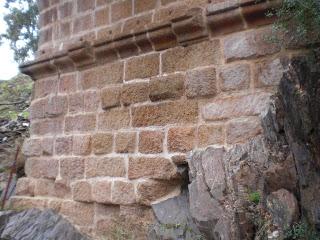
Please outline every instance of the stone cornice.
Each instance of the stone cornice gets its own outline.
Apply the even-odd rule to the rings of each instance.
[[[84,41],[80,41],[72,45],[66,50],[60,51],[52,55],[45,55],[41,56],[35,60],[22,64],[20,67],[21,72],[30,76],[35,80],[41,78],[60,73],[68,72],[94,65],[109,62],[152,51],[158,51],[177,46],[184,46],[207,39],[210,35],[215,37],[220,35],[237,31],[250,27],[262,25],[270,23],[272,19],[266,17],[266,13],[271,9],[279,5],[279,1],[261,1],[257,3],[255,0],[233,0],[215,4],[211,4],[207,5],[206,9],[200,8],[193,8],[182,15],[177,16],[169,21],[158,23],[153,23],[139,29],[135,30],[130,29],[130,32],[120,34],[91,42]]]

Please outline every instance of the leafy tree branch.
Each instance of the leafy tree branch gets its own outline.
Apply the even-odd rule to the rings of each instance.
[[[37,49],[38,37],[38,27],[37,23],[38,19],[38,15],[37,0],[6,0],[5,7],[9,11],[4,17],[4,21],[6,22],[7,26],[6,32],[1,34],[0,37],[8,40],[11,48],[14,52],[14,58],[19,64],[27,60],[33,56]]]

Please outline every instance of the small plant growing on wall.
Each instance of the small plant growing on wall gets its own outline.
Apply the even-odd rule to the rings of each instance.
[[[257,192],[253,192],[249,193],[248,198],[250,202],[255,204],[258,205],[260,201],[261,195],[260,197],[260,193],[256,191]]]

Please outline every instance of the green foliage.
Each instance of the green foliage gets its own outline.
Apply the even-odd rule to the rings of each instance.
[[[1,38],[9,40],[10,46],[14,53],[14,58],[19,64],[25,61],[33,55],[37,49],[38,37],[38,28],[37,23],[38,19],[38,15],[37,0],[6,0],[5,7],[8,9],[9,13],[4,16],[4,21],[6,22],[7,26],[6,32],[0,35]]]
[[[284,40],[288,43],[306,42],[311,43],[320,41],[320,0],[284,0],[279,8],[275,9],[267,15],[271,17],[276,17],[275,23],[273,25],[273,33],[270,39],[276,41],[280,40]]]
[[[255,204],[259,204],[261,197],[259,192],[253,192],[249,193],[248,197],[249,201]]]
[[[28,108],[30,101],[33,86],[33,82],[27,75],[20,74],[10,80],[6,81],[0,81],[0,119],[8,119],[15,120],[19,116],[26,118],[30,115],[26,110]]]
[[[303,221],[296,223],[290,228],[285,231],[285,239],[288,240],[293,240],[291,239],[298,240],[320,240],[320,236],[310,227],[310,225]]]

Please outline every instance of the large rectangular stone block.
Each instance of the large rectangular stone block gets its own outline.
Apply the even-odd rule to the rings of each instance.
[[[134,204],[136,201],[134,186],[133,182],[121,181],[116,180],[115,182],[114,180],[112,191],[112,201],[114,204],[118,204],[125,205]]]
[[[58,176],[58,172],[59,164],[57,159],[37,158],[28,158],[25,164],[25,172],[28,177],[39,178],[43,178],[54,179]]]
[[[149,96],[152,102],[153,101],[162,101],[160,100],[179,98],[184,94],[184,80],[185,76],[182,74],[170,74],[170,75],[151,78],[150,83],[150,92]]]
[[[79,115],[70,116],[66,117],[65,122],[65,131],[68,132],[87,132],[92,131],[95,129],[96,125],[96,115],[94,114],[77,114]]]
[[[31,134],[34,135],[39,135],[54,134],[58,134],[63,132],[63,118],[58,117],[58,118],[45,119],[31,122],[30,131]]]
[[[162,103],[155,105],[146,105],[132,108],[132,125],[135,127],[158,125],[162,126],[162,125],[178,123],[182,124],[183,123],[192,123],[196,121],[198,117],[198,107],[197,102],[191,101],[178,101],[174,102],[170,102]]]
[[[251,94],[215,99],[215,101],[204,106],[201,111],[204,119],[207,120],[220,120],[235,117],[254,115],[258,115],[264,111],[268,105],[271,94],[263,92],[259,92]]]
[[[64,201],[61,206],[60,214],[66,216],[68,220],[69,220],[74,224],[78,225],[79,226],[85,226],[92,225],[94,222],[94,205],[90,203],[83,203],[72,201]]]
[[[226,61],[229,62],[236,60],[246,59],[255,57],[259,57],[272,54],[280,51],[280,45],[267,40],[267,36],[270,36],[272,33],[270,28],[264,28],[262,29],[249,31],[232,34],[224,39],[223,47],[224,49],[224,56]]]
[[[99,203],[108,204],[112,202],[111,196],[112,190],[112,181],[99,179],[100,180],[94,180],[92,183],[93,188],[92,192],[93,198],[94,201]]]
[[[69,180],[80,179],[84,178],[85,163],[84,158],[76,157],[68,157],[60,159],[60,174],[63,180],[64,179]]]
[[[111,133],[97,133],[92,136],[92,144],[93,152],[96,154],[103,154],[110,153],[112,152],[113,144],[113,134]]]
[[[125,161],[123,158],[119,157],[106,157],[96,158],[92,157],[86,159],[85,168],[86,166],[86,176],[87,178],[100,177],[106,176],[113,177],[124,177],[126,173]]]
[[[135,57],[128,60],[126,64],[125,75],[125,80],[140,79],[148,78],[159,74],[160,62],[160,57],[159,53],[154,53],[146,55]]]
[[[130,157],[129,159],[128,174],[129,179],[135,179],[145,177],[156,179],[170,179],[175,178],[178,176],[176,167],[172,164],[170,160],[162,157]]]
[[[221,63],[220,43],[217,39],[212,41],[206,41],[193,45],[185,47],[178,47],[170,49],[161,54],[162,67],[162,71],[166,73],[170,73],[178,71],[184,71],[192,69],[200,66],[217,65]]]
[[[101,130],[115,130],[129,127],[130,123],[130,116],[129,109],[123,108],[124,109],[118,108],[114,108],[116,109],[111,109],[98,115],[98,129]]]

